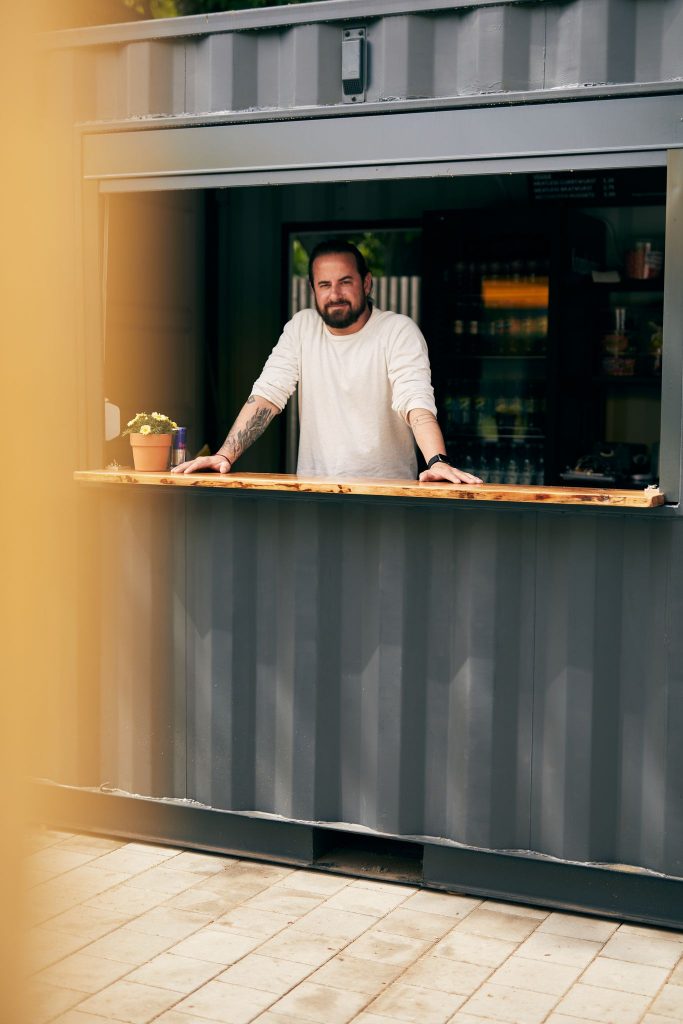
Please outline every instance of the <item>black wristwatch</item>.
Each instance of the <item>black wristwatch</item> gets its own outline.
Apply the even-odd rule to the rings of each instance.
[[[450,460],[447,455],[442,454],[438,453],[429,460],[427,464],[427,469],[429,469],[437,462],[446,464],[447,465],[451,465]]]

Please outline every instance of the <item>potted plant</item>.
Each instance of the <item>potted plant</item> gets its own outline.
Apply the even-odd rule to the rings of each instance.
[[[178,425],[168,417],[157,412],[148,413],[142,412],[135,415],[128,423],[123,435],[129,435],[133,453],[134,466],[136,471],[162,472],[168,469],[172,439],[172,432]]]

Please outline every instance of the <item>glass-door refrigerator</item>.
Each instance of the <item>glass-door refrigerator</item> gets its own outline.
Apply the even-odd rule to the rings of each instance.
[[[563,462],[560,424],[566,423],[571,395],[563,392],[561,350],[569,333],[581,332],[582,305],[572,302],[572,292],[586,267],[599,264],[602,235],[600,223],[581,217],[569,218],[563,210],[501,209],[444,211],[425,215],[423,242],[423,329],[428,342],[439,417],[452,462],[490,483],[538,485],[556,480]]]

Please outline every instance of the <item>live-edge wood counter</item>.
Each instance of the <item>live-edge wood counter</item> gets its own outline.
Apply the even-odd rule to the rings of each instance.
[[[601,506],[625,508],[651,508],[665,504],[664,494],[654,487],[638,490],[488,484],[476,485],[377,479],[340,480],[282,474],[232,474],[204,473],[184,474],[140,472],[123,469],[94,471],[78,471],[74,473],[75,480],[83,483],[202,488],[221,488],[256,491],[368,496],[441,499],[456,501],[512,502],[548,505]]]

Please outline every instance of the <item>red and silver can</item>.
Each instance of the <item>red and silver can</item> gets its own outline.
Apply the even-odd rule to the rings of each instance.
[[[178,427],[173,430],[172,439],[171,465],[174,467],[179,465],[186,461],[187,457],[187,447],[186,443],[187,427]]]

